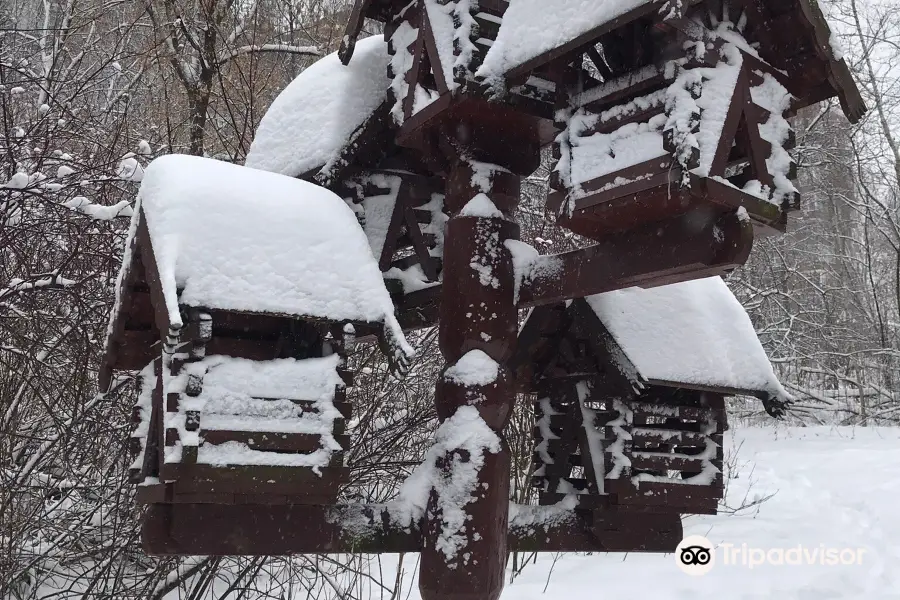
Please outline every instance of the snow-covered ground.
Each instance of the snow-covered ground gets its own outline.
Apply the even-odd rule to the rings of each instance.
[[[703,577],[690,577],[677,568],[674,555],[561,555],[554,565],[554,555],[542,555],[506,588],[501,600],[529,600],[538,598],[700,600],[729,600],[772,599],[785,600],[900,599],[900,429],[802,428],[737,428],[728,438],[726,452],[736,462],[729,481],[728,504],[734,508],[771,495],[768,499],[746,510],[710,517],[689,517],[685,523],[685,535],[703,535],[716,544],[746,545],[761,549],[796,548],[800,543],[811,552],[823,549],[863,549],[861,564],[846,565],[762,566],[753,567],[722,564],[720,547],[715,567]],[[410,598],[419,598],[415,588]]]

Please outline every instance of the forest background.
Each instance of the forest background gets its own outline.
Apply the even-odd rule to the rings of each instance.
[[[132,487],[126,484],[133,378],[121,377],[109,395],[97,395],[96,378],[132,203],[145,165],[160,154],[187,153],[242,163],[262,115],[276,95],[307,66],[337,48],[349,10],[344,0],[2,0],[0,7],[0,598],[335,598],[406,597],[401,585],[382,576],[374,557],[211,558],[157,559],[142,555]],[[852,127],[833,102],[805,109],[794,121],[803,205],[785,236],[757,240],[750,263],[731,276],[728,283],[748,311],[781,380],[797,400],[789,418],[798,424],[897,425],[900,421],[900,28],[899,0],[835,0],[824,5],[871,112]],[[398,386],[375,348],[359,347],[352,358],[360,380],[351,397],[357,408],[349,460],[353,476],[345,496],[362,502],[387,500],[425,452],[435,424],[431,389],[441,364],[433,329],[414,335],[419,355],[405,382]],[[549,173],[544,167],[527,180],[519,215],[524,239],[544,253],[566,250],[580,241],[555,226],[543,207]],[[528,502],[531,414],[521,409],[510,424],[509,439],[515,453],[515,500]],[[748,425],[766,422],[756,400],[735,399],[733,417]],[[529,557],[513,557],[513,574],[522,570]]]

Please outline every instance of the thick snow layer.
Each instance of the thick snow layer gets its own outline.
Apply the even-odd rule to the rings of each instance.
[[[771,144],[771,154],[766,160],[768,170],[773,175],[775,187],[775,203],[780,205],[783,198],[798,191],[789,177],[793,161],[789,153],[784,147],[785,143],[790,139],[791,127],[784,115],[790,108],[792,97],[788,91],[769,74],[763,74],[763,84],[751,88],[751,96],[754,103],[770,112],[768,120],[759,126],[760,136]]]
[[[268,361],[255,361],[224,356],[210,356],[198,362],[186,364],[186,373],[200,375],[203,381],[202,393],[194,398],[186,398],[183,402],[187,410],[198,410],[221,414],[270,416],[274,418],[288,418],[298,414],[296,405],[290,402],[253,401],[252,398],[289,399],[330,402],[334,395],[335,388],[344,385],[336,370],[340,361],[338,354],[325,357],[300,360],[290,359],[279,359]],[[199,403],[195,408],[189,405],[194,402]]]
[[[322,58],[302,72],[275,100],[261,121],[245,162],[246,166],[296,177],[329,164],[336,159],[353,134],[385,100],[390,81],[387,77],[388,53],[384,37],[379,35],[359,41],[349,66],[344,66],[335,53]]]
[[[762,391],[781,397],[789,396],[777,379],[745,311],[720,277],[714,277],[650,289],[631,288],[587,297],[587,301],[643,377],[648,380],[731,388],[744,391]]]
[[[467,353],[445,371],[444,378],[461,386],[486,386],[496,382],[499,371],[499,364],[483,351],[475,349]]]
[[[503,218],[502,213],[485,193],[479,193],[470,200],[463,208],[460,213],[460,216],[468,217],[491,218]]]
[[[702,176],[708,175],[716,150],[720,143],[723,129],[743,63],[743,59],[739,50],[730,44],[723,48],[723,61],[713,68],[699,70],[703,77],[701,97],[695,102],[702,114],[700,130],[697,134],[700,151],[700,165],[696,172]],[[689,70],[684,76],[690,78],[694,74]]]
[[[455,76],[456,72],[466,72],[477,49],[471,39],[471,34],[475,21],[471,13],[471,0],[458,0],[454,2],[442,3],[437,0],[424,0],[424,4],[434,37],[443,73],[448,86],[451,91],[460,86]]]
[[[382,322],[395,333],[404,349],[408,350],[394,315],[394,308],[366,238],[353,212],[341,198],[314,184],[279,175],[203,158],[173,155],[156,159],[148,168],[137,199],[146,220],[171,324],[180,327],[179,304],[209,308],[353,321]]]
[[[665,115],[660,115],[645,123],[634,123],[626,125],[610,134],[595,134],[584,137],[577,137],[580,132],[570,131],[572,148],[571,163],[571,181],[574,186],[656,158],[669,161],[668,154],[665,150],[662,129],[666,121]]]
[[[334,451],[339,451],[341,447],[324,447],[309,453],[294,454],[290,453],[277,453],[255,450],[242,443],[232,441],[217,445],[205,444],[199,446],[197,453],[197,464],[207,464],[213,466],[240,466],[255,465],[297,467],[308,467],[317,471],[328,464]]]
[[[382,174],[368,175],[360,184],[370,183],[389,192],[382,195],[365,197],[355,210],[361,210],[363,228],[369,241],[372,252],[376,260],[380,260],[396,205],[397,197],[402,181],[399,176],[389,176]]]
[[[502,76],[508,71],[525,62],[575,39],[579,36],[605,24],[629,11],[651,2],[653,0],[511,0],[495,42],[486,55],[483,64],[475,74],[489,79]]]
[[[393,53],[390,58],[390,65],[394,75],[390,83],[390,88],[393,95],[394,104],[391,108],[391,113],[395,123],[399,125],[403,123],[404,119],[403,103],[409,91],[409,84],[407,80],[407,76],[414,63],[413,48],[419,34],[419,30],[412,27],[408,21],[402,21],[389,40]],[[432,99],[429,94],[418,85],[416,104],[428,104]],[[420,92],[423,97],[419,100]]]

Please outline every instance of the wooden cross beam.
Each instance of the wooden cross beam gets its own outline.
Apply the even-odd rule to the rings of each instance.
[[[686,219],[650,225],[641,229],[608,237],[596,245],[566,253],[541,257],[533,270],[535,277],[522,282],[519,297],[519,308],[528,308],[630,287],[655,287],[705,277],[725,274],[746,262],[752,248],[753,230],[749,221],[741,220],[735,213],[698,225]]]
[[[152,555],[183,555],[187,554],[264,556],[318,553],[384,553],[421,552],[424,543],[422,522],[403,522],[387,505],[285,505],[155,504],[149,506],[144,518],[142,535],[144,551]],[[507,550],[526,552],[673,552],[682,538],[682,527],[679,515],[609,509],[597,510],[515,505],[507,529]]]
[[[565,253],[539,257],[534,276],[522,282],[519,294],[519,308],[528,308],[630,287],[655,287],[704,277],[724,275],[746,262],[753,244],[753,226],[732,213],[697,228],[688,221],[677,221],[652,225],[644,229],[608,237],[602,242],[589,247]],[[431,326],[437,323],[440,298],[440,285],[412,293],[397,299],[398,316],[405,330]]]

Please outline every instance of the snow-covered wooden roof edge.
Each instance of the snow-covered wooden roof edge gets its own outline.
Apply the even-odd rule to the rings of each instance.
[[[579,0],[518,0],[510,3],[497,36],[476,76],[488,81],[518,78],[570,53],[578,51],[591,41],[638,19],[653,15],[676,26],[690,5],[701,4],[701,0],[621,0],[617,3],[597,2],[586,6]],[[848,119],[855,123],[866,111],[865,104],[845,62],[833,45],[832,32],[816,0],[793,0],[799,20],[796,36],[784,36],[787,42],[799,47],[808,40],[825,69],[826,76],[821,87],[830,88],[833,94],[819,88],[806,102],[810,104],[836,94]],[[804,64],[794,66],[799,72],[786,74],[794,79],[813,71]],[[788,14],[780,0],[778,21]],[[759,48],[779,53],[785,49],[774,48]]]
[[[376,155],[385,150],[381,141],[387,139],[388,117],[387,92],[390,82],[387,73],[389,59],[384,35],[375,35],[360,41],[356,46],[356,61],[343,65],[336,52],[324,57],[300,73],[276,98],[263,117],[245,161],[245,166],[289,176],[313,180],[324,185],[329,185],[340,177],[341,170],[356,159],[361,152]]]
[[[586,306],[597,317],[612,361],[635,388],[651,385],[709,391],[731,395],[751,395],[781,404],[791,397],[778,380],[747,314],[720,277],[715,277],[648,289],[633,288],[601,294],[572,302],[568,306],[567,313]],[[527,341],[553,321],[535,310],[527,321],[534,319],[535,329],[529,332],[529,322],[523,326],[519,353],[528,352],[530,357],[518,356],[515,361],[520,378],[533,376],[525,362],[533,355]]]
[[[413,354],[394,315],[394,307],[366,237],[352,211],[342,199],[325,189],[305,181],[200,157],[172,155],[159,158],[147,168],[138,198],[117,283],[117,295],[107,334],[107,365],[100,377],[105,386],[124,345],[154,343],[171,330],[184,326],[181,311],[188,307],[339,323],[380,324],[392,359],[402,362]],[[151,307],[141,306],[140,310],[151,310],[153,331],[145,331],[138,337],[126,335],[125,324],[132,310],[134,285],[148,289]]]

